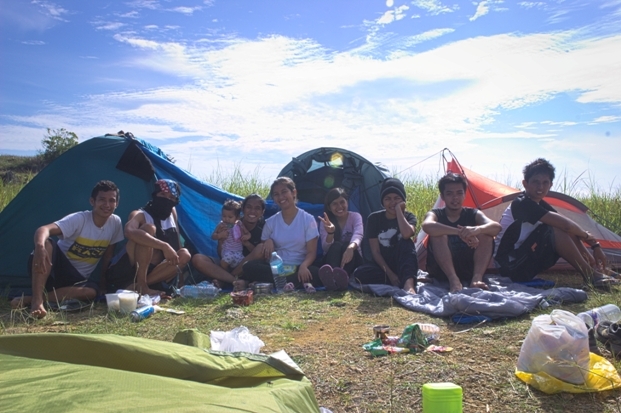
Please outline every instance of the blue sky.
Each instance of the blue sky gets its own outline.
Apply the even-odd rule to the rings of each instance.
[[[621,187],[621,170],[618,159],[621,152],[621,0],[475,1],[413,0],[262,1],[140,0],[132,1],[34,0],[0,0],[0,154],[35,154],[48,127],[75,131],[81,140],[125,130],[158,146],[176,159],[178,165],[205,180],[217,168],[225,173],[237,167],[271,180],[292,157],[319,146],[343,147],[404,174],[437,176],[440,156],[424,160],[447,146],[464,166],[505,183],[517,184],[522,166],[538,157],[547,157],[569,181],[585,181],[607,191]]]

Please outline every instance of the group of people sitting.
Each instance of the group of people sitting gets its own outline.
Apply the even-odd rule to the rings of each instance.
[[[417,255],[414,240],[417,218],[406,209],[407,191],[400,180],[390,177],[382,183],[380,194],[383,209],[370,214],[365,225],[360,214],[349,210],[348,195],[343,188],[333,188],[326,195],[323,215],[316,218],[298,207],[295,183],[288,177],[279,177],[271,185],[270,194],[279,212],[264,220],[265,200],[257,194],[248,195],[241,203],[229,200],[222,206],[222,219],[213,232],[212,239],[218,242],[218,258],[197,253],[193,255],[181,246],[176,206],[180,201],[181,189],[175,181],[162,179],[156,182],[151,201],[131,213],[125,227],[114,213],[119,201],[119,189],[111,181],[101,181],[93,188],[90,198],[92,210],[72,214],[37,229],[29,265],[32,278],[32,295],[13,298],[13,308],[29,304],[34,317],[46,316],[45,301],[60,302],[67,299],[93,300],[104,290],[131,289],[143,294],[158,295],[191,261],[193,268],[224,288],[245,289],[252,283],[274,281],[269,260],[275,250],[282,259],[288,272],[285,290],[303,289],[314,293],[317,286],[330,290],[346,290],[352,280],[360,284],[388,284],[416,294],[417,282],[435,281],[446,284],[451,293],[466,287],[488,289],[483,279],[493,256],[500,274],[516,281],[527,281],[551,267],[562,257],[595,287],[608,287],[619,283],[616,273],[610,270],[604,254],[595,238],[573,221],[559,214],[544,200],[554,180],[556,170],[546,159],[538,159],[524,167],[523,192],[508,206],[499,223],[492,220],[479,210],[463,206],[468,184],[464,176],[450,172],[437,183],[445,207],[429,210],[422,223],[422,229],[429,235],[426,265],[427,276],[419,277]],[[91,281],[89,277],[101,259],[102,275],[100,284]],[[361,247],[366,238],[372,260],[364,261]],[[115,245],[125,239],[128,243],[113,257]],[[318,243],[324,253],[318,258]]]

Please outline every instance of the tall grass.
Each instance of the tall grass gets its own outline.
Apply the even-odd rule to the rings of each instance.
[[[255,193],[260,195],[265,199],[269,193],[269,188],[271,183],[264,179],[260,178],[260,170],[257,166],[250,174],[243,171],[240,164],[235,165],[232,172],[223,171],[219,164],[206,179],[206,182],[219,187],[228,192],[242,196],[244,196]]]

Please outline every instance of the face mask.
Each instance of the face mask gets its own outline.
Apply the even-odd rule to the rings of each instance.
[[[172,212],[172,208],[177,204],[176,202],[167,198],[161,197],[154,197],[151,203],[151,208],[150,214],[156,219],[162,220],[168,218]]]

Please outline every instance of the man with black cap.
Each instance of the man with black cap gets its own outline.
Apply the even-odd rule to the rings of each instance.
[[[155,188],[150,201],[142,208],[131,212],[124,232],[128,241],[124,251],[116,257],[106,274],[106,280],[108,284],[108,290],[125,289],[131,289],[143,294],[154,295],[162,294],[160,283],[171,281],[190,260],[192,256],[187,249],[181,247],[177,215],[175,207],[179,202],[181,190],[177,182],[167,179],[161,179],[155,182]]]
[[[415,293],[415,282],[418,270],[418,265],[414,243],[412,238],[415,234],[416,218],[412,213],[405,210],[406,193],[403,183],[395,178],[388,178],[383,183],[381,189],[381,201],[385,209],[368,215],[365,236],[368,240],[374,262],[358,267],[354,273],[354,277],[360,284],[387,284],[399,287],[410,293]]]

